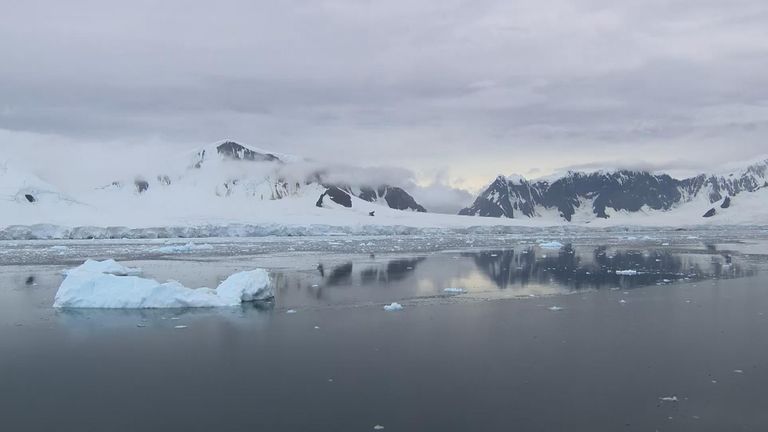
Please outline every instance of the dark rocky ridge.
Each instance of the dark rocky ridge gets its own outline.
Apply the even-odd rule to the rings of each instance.
[[[233,160],[257,162],[271,162],[284,163],[281,159],[273,154],[269,153],[261,153],[233,141],[225,141],[216,146],[216,152],[225,159]],[[204,149],[197,154],[198,159],[194,166],[196,168],[200,168],[206,157],[206,150]]]
[[[424,212],[428,211],[424,207],[417,203],[415,199],[402,188],[383,185],[376,188],[365,186],[360,188],[360,192],[355,196],[369,202],[374,202],[382,198],[386,201],[388,207],[399,210],[410,210],[418,212]],[[320,197],[315,205],[322,207],[324,197],[327,196],[333,201],[346,207],[352,207],[351,196],[355,195],[352,187],[345,185],[326,185],[327,189]]]
[[[479,195],[472,206],[461,210],[458,214],[465,215],[514,218],[523,216],[528,217],[539,216],[543,210],[555,209],[563,219],[570,221],[579,207],[591,203],[591,213],[597,218],[608,218],[607,209],[635,212],[645,207],[656,210],[668,210],[680,203],[688,201],[704,193],[711,204],[725,198],[722,209],[730,206],[730,197],[745,192],[752,192],[768,185],[768,160],[748,167],[744,172],[722,176],[702,174],[698,176],[679,180],[665,174],[653,174],[641,171],[624,170],[589,173],[572,172],[552,182],[544,181],[530,182],[524,179],[509,179],[503,176],[497,177],[486,190]]]
[[[335,186],[330,186],[325,192],[321,194],[321,195],[316,203],[316,207],[323,207],[323,202],[325,197],[327,196],[334,202],[350,209],[352,206],[351,196],[345,191]]]
[[[410,210],[418,212],[428,212],[425,208],[416,202],[416,200],[411,195],[401,188],[385,185],[374,188],[366,186],[361,188],[358,197],[366,201],[373,202],[381,198],[385,200],[390,208],[401,210]]]

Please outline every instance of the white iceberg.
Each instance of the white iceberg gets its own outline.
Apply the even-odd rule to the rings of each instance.
[[[116,269],[97,262],[91,263],[87,262],[79,267],[68,271],[56,294],[53,306],[57,308],[94,308],[125,309],[210,307],[236,306],[246,301],[265,300],[274,297],[267,271],[260,269],[235,273],[220,284],[217,289],[203,288],[188,288],[176,281],[161,283],[156,280],[130,275],[124,270],[121,276],[101,270],[104,268],[108,271]],[[129,271],[134,269],[122,268]]]
[[[561,243],[557,241],[550,241],[548,242],[543,242],[539,243],[539,247],[545,249],[561,249],[564,245]]]
[[[142,269],[138,268],[132,268],[124,266],[118,263],[113,259],[109,259],[101,261],[89,259],[76,268],[63,271],[64,276],[74,272],[87,272],[109,274],[120,276],[136,276],[142,274]]]
[[[397,302],[393,302],[393,303],[384,306],[383,309],[386,311],[398,311],[403,310],[403,306]]]
[[[628,276],[632,275],[636,275],[639,273],[635,270],[619,270],[615,271],[616,276],[617,275],[623,275]]]

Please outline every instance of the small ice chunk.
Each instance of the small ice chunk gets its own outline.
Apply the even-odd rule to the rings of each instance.
[[[739,369],[734,369],[733,372],[739,374],[743,374],[744,372],[743,370]]]
[[[680,400],[676,397],[678,396],[667,396],[663,397],[660,397],[659,400],[666,402],[677,402]]]
[[[373,427],[374,430],[383,430],[385,426],[379,425],[378,424]]]
[[[393,302],[393,303],[384,306],[383,309],[386,311],[398,311],[403,310],[403,306],[397,302]]]
[[[295,314],[297,311],[294,309],[289,309],[285,312],[288,314]]]
[[[548,310],[553,311],[561,311],[565,309],[562,307],[556,306],[552,306],[548,308]]]
[[[178,325],[174,326],[174,329],[183,329],[187,328],[187,325]]]
[[[445,289],[443,291],[447,293],[454,293],[459,294],[464,293],[467,291],[465,289],[461,288],[456,288],[451,287],[447,288],[443,288]]]
[[[639,273],[635,270],[617,270],[616,269],[615,274],[619,275],[623,275],[627,276],[632,275],[636,275]]]
[[[620,301],[619,299],[619,303],[624,304],[628,303],[627,302],[625,299],[621,299]]]
[[[559,249],[565,246],[561,243],[557,241],[550,241],[548,242],[543,242],[539,243],[539,247],[545,249]]]

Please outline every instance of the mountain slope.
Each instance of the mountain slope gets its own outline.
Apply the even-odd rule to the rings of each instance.
[[[231,141],[222,141],[198,150],[193,153],[168,162],[166,171],[149,175],[145,173],[129,178],[116,179],[110,183],[75,193],[77,199],[60,194],[55,187],[30,174],[0,165],[0,194],[4,201],[0,214],[0,225],[54,221],[57,216],[57,203],[66,203],[70,208],[62,213],[73,223],[125,223],[132,219],[137,221],[194,220],[212,220],[248,218],[257,213],[282,207],[290,210],[304,208],[307,213],[318,207],[336,212],[349,211],[366,215],[379,214],[384,210],[403,210],[426,211],[402,188],[385,185],[336,185],[324,179],[343,177],[294,156],[261,150]],[[330,199],[316,206],[320,197],[332,190],[340,193],[332,195],[339,199],[346,195],[346,205],[340,207]],[[285,205],[271,205],[278,201],[285,201]],[[279,222],[281,216],[277,213],[272,216]]]
[[[552,216],[571,222],[577,214],[583,218],[609,218],[612,213],[621,212],[629,213],[654,211],[665,212],[674,210],[686,204],[705,199],[712,204],[722,201],[723,208],[729,208],[732,198],[740,194],[751,193],[768,186],[768,160],[748,166],[742,170],[722,175],[710,175],[702,174],[694,177],[678,180],[666,174],[654,174],[640,171],[622,170],[611,172],[600,171],[591,173],[571,172],[558,179],[532,182],[518,176],[512,177],[499,176],[479,195],[471,206],[461,210],[460,215],[515,218],[530,218]]]

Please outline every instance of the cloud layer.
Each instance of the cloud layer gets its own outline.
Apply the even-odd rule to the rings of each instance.
[[[31,0],[4,7],[0,19],[0,148],[6,158],[25,158],[33,144],[43,171],[58,161],[46,161],[46,154],[70,155],[72,164],[126,165],[103,155],[122,154],[147,164],[147,149],[168,154],[227,137],[258,146],[326,161],[360,166],[387,165],[412,170],[426,184],[446,169],[453,175],[442,178],[452,186],[478,188],[499,173],[548,173],[562,167],[602,165],[619,160],[639,165],[702,169],[764,153],[768,131],[768,4],[761,0],[545,0],[403,1],[369,2],[333,0],[295,1],[133,1]]]

